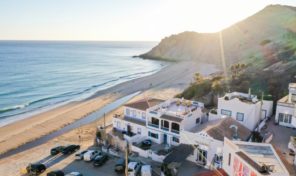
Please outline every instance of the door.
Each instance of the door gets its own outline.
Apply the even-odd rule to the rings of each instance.
[[[167,134],[164,134],[163,139],[163,143],[166,144],[167,144]]]
[[[262,119],[266,118],[266,116],[267,110],[262,109],[261,118]]]

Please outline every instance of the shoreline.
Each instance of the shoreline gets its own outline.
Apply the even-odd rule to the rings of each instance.
[[[76,97],[72,97],[72,98],[55,104],[49,105],[47,105],[43,107],[31,110],[29,110],[26,112],[11,116],[6,117],[2,119],[0,119],[0,128],[10,124],[18,122],[18,121],[32,117],[48,111],[68,105],[69,104],[75,103],[79,103],[92,98],[97,98],[93,95],[100,93],[102,91],[107,90],[118,85],[137,79],[155,74],[156,73],[170,65],[170,63],[161,61],[159,61],[159,63],[160,67],[151,71],[147,72],[140,72],[135,75],[139,75],[142,74],[142,77],[134,78],[127,80],[121,79],[128,77],[132,76],[133,75],[129,75],[123,76],[115,80],[108,81],[103,83],[95,90],[82,94],[78,94],[80,95]]]
[[[152,88],[158,90],[166,88],[177,89],[180,91],[188,86],[192,80],[194,73],[199,72],[204,75],[208,75],[219,70],[214,67],[215,66],[206,67],[202,64],[195,63],[192,61],[186,61],[176,64],[172,64],[151,75],[121,83],[105,90],[99,91],[90,97],[80,102],[71,103],[34,116],[0,128],[0,133],[2,134],[0,137],[0,153],[2,154],[48,134],[57,131],[70,124],[101,108],[115,100],[139,91],[145,91]]]

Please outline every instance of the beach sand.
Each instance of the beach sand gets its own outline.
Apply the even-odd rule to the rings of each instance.
[[[106,90],[101,91],[84,101],[80,102],[75,102],[34,116],[0,128],[0,151],[1,153],[17,147],[27,142],[34,140],[41,136],[57,130],[68,124],[73,122],[98,109],[120,97],[128,95],[138,91],[142,91],[142,93],[133,98],[132,101],[146,97],[153,97],[163,99],[171,98],[185,89],[193,80],[194,73],[198,72],[204,75],[207,75],[219,71],[215,66],[206,64],[199,64],[189,61],[184,62],[173,63],[155,74],[120,84]],[[33,148],[5,158],[0,161],[0,173],[5,173],[7,176],[12,175],[19,175],[21,168],[25,167],[28,163],[42,160],[48,156],[50,148],[58,144],[62,145],[72,143],[78,143],[78,133],[82,138],[82,142],[80,141],[83,149],[93,144],[96,128],[98,125],[102,125],[102,119],[98,119],[97,121],[73,130],[55,138],[39,146]],[[122,111],[122,107],[120,107],[106,115],[106,124],[111,124],[113,114]]]

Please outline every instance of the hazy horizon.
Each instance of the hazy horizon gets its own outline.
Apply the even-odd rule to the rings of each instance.
[[[167,0],[159,1],[155,0],[149,1],[145,1],[128,0],[123,2],[119,2],[114,0],[106,2],[102,1],[88,0],[82,3],[78,0],[64,0],[60,1],[56,0],[48,1],[28,0],[26,1],[16,0],[0,2],[0,40],[27,41],[152,41],[154,42],[159,41],[166,36],[186,31],[193,31],[203,33],[209,33],[216,32],[248,17],[261,10],[268,5],[272,4],[276,4],[296,6],[296,2],[292,0],[264,0],[260,1],[226,0],[222,2],[213,0],[207,1],[203,1],[185,0],[187,1]]]

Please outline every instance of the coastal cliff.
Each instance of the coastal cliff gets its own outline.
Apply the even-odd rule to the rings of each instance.
[[[273,64],[277,61],[284,59],[288,60],[295,57],[296,45],[296,8],[294,7],[277,5],[270,5],[252,16],[221,31],[216,33],[207,33],[185,32],[167,37],[161,40],[159,44],[146,53],[139,56],[139,57],[149,59],[179,61],[186,60],[194,60],[204,62],[221,66],[221,48],[223,48],[225,60],[227,66],[240,62],[253,63],[254,61],[265,66]],[[264,58],[268,60],[261,60]]]

